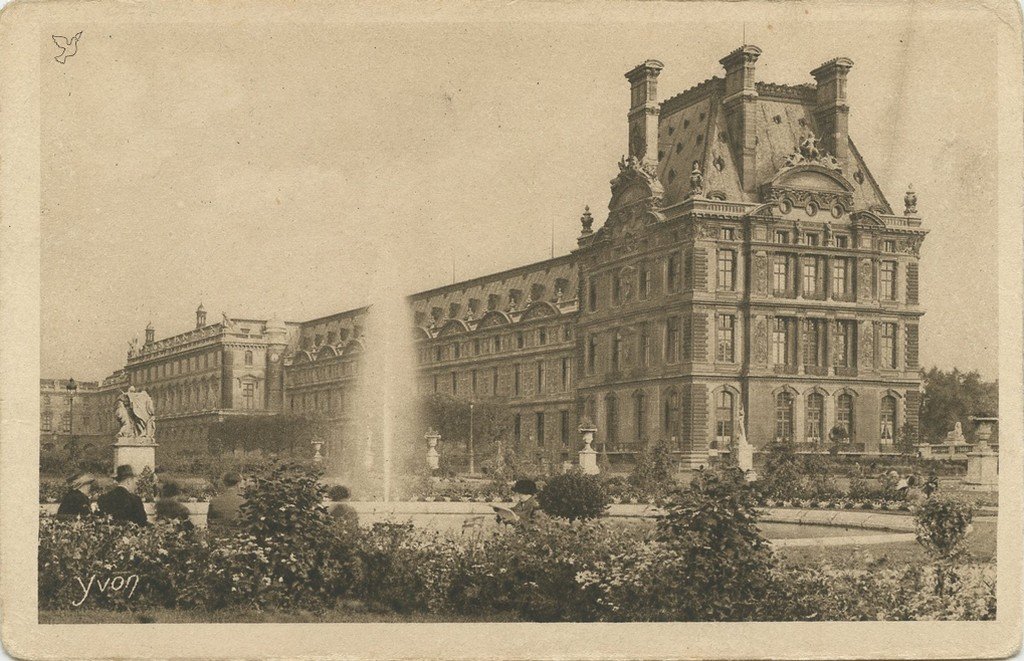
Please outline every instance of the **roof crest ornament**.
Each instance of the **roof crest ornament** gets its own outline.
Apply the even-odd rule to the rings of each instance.
[[[808,164],[817,164],[834,171],[842,172],[842,165],[834,155],[822,152],[817,146],[818,139],[811,133],[802,138],[800,143],[786,159],[783,168],[788,168]]]

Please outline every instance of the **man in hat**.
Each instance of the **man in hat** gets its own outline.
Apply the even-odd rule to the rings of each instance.
[[[502,523],[521,523],[530,521],[539,508],[539,504],[535,497],[538,490],[535,481],[527,479],[520,479],[515,481],[512,488],[515,504],[510,508],[499,506],[492,506],[497,514],[497,520]]]
[[[142,499],[134,493],[136,478],[134,471],[130,465],[119,465],[116,470],[115,479],[118,485],[97,499],[98,511],[101,515],[109,515],[117,522],[130,522],[140,525],[147,525],[147,518]]]
[[[89,495],[96,478],[88,473],[81,473],[68,479],[69,490],[61,500],[56,516],[62,518],[86,517],[92,514],[92,508]]]
[[[239,519],[240,509],[245,500],[241,492],[241,476],[236,472],[228,472],[222,478],[222,482],[225,488],[222,492],[210,499],[208,511],[208,523],[212,526],[222,525],[227,526],[235,525]]]

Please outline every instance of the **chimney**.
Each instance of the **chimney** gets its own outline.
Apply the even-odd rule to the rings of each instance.
[[[820,134],[818,138],[823,151],[834,155],[840,162],[845,163],[848,156],[848,120],[849,108],[846,97],[846,87],[847,75],[854,63],[847,57],[838,57],[823,64],[811,72],[817,83],[817,89],[814,116]]]
[[[739,157],[738,162],[742,188],[747,192],[752,192],[757,184],[755,180],[755,153],[757,94],[755,87],[755,64],[762,51],[755,45],[744,45],[720,60],[720,64],[725,68],[725,96],[722,101],[726,116],[730,140]]]
[[[206,325],[206,311],[201,302],[196,311],[196,329],[199,329]]]
[[[145,344],[148,345],[155,343],[155,330],[152,322],[149,322],[145,330]]]
[[[629,156],[641,161],[646,161],[657,164],[658,127],[659,123],[659,105],[657,95],[657,78],[664,66],[661,61],[650,59],[624,74],[631,86],[631,106],[628,114],[629,136]]]

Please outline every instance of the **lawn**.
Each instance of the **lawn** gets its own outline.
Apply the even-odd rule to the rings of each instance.
[[[921,546],[915,542],[869,545],[855,545],[832,547],[787,547],[778,549],[777,553],[786,563],[803,565],[825,563],[846,568],[865,568],[882,564],[924,564],[932,562]],[[975,520],[972,531],[967,538],[968,548],[973,558],[979,561],[986,562],[995,559],[996,549],[996,519]]]

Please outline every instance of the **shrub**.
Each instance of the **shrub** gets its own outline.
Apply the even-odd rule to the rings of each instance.
[[[603,514],[610,500],[599,478],[593,475],[585,475],[579,468],[550,479],[538,496],[539,504],[544,512],[552,516],[566,518],[570,520],[595,518]]]
[[[328,498],[332,501],[342,501],[348,499],[350,496],[350,492],[348,488],[342,485],[332,485],[327,491]]]
[[[937,579],[935,587],[936,594],[942,596],[946,589],[947,583],[958,581],[955,564],[966,554],[964,542],[971,528],[974,510],[973,505],[954,499],[933,497],[923,503],[915,516],[917,531],[916,539],[936,562]]]
[[[676,485],[673,475],[673,468],[671,455],[668,445],[663,441],[658,441],[638,454],[636,462],[628,480],[639,492],[643,496],[656,499],[662,497]]]

